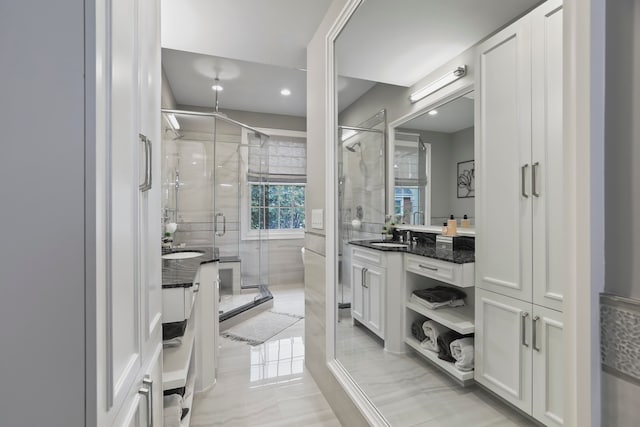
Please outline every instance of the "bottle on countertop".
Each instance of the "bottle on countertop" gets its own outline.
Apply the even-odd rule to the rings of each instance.
[[[447,222],[443,222],[442,235],[448,235],[448,231]]]
[[[461,222],[461,228],[470,228],[471,225],[467,215],[465,214]]]
[[[455,219],[453,213],[452,215],[451,213],[450,218],[447,222],[447,227],[448,233],[447,235],[451,236],[455,236],[457,233],[457,220]]]

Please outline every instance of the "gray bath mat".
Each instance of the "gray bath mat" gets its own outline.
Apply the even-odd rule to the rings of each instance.
[[[304,317],[295,314],[266,311],[255,316],[237,325],[232,327],[221,334],[224,338],[229,338],[233,340],[246,342],[253,346],[261,344],[302,319]]]

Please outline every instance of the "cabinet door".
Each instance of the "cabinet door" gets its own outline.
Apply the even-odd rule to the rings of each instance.
[[[384,339],[384,307],[385,299],[384,297],[386,278],[385,270],[374,266],[368,265],[364,277],[365,281],[363,285],[364,289],[365,311],[365,321],[370,330],[380,337]]]
[[[139,192],[139,253],[140,263],[139,276],[141,285],[142,317],[142,329],[143,357],[152,352],[161,341],[162,325],[161,251],[159,243],[161,226],[160,221],[160,166],[161,162],[160,129],[160,89],[161,85],[160,44],[159,26],[160,20],[158,0],[138,0],[139,6],[138,31],[139,37],[138,62],[139,97],[138,128],[140,133],[145,135],[151,146],[150,156],[151,174],[151,190]]]
[[[533,239],[533,303],[561,311],[563,299],[563,267],[565,256],[563,237],[563,151],[562,48],[563,21],[561,0],[550,0],[532,12],[532,169]]]
[[[476,289],[476,314],[475,337],[476,354],[475,379],[482,384],[515,406],[527,413],[531,414],[531,397],[532,389],[531,366],[531,304],[481,289]]]
[[[357,262],[352,262],[351,267],[351,292],[352,296],[351,307],[351,313],[353,318],[363,323],[365,318],[364,297],[364,289],[363,285],[364,273],[364,265]]]
[[[531,100],[530,17],[526,16],[480,45],[479,68],[479,95],[476,99],[477,122],[476,131],[476,201],[478,208],[477,216],[476,259],[476,286],[528,301],[531,300],[531,184],[530,180],[531,164]]]
[[[104,302],[106,309],[106,389],[107,411],[121,413],[121,406],[130,404],[128,397],[137,381],[142,364],[140,334],[141,304],[139,268],[139,226],[138,217],[139,177],[138,163],[139,157],[137,107],[138,84],[137,61],[137,1],[125,0],[112,0],[111,5],[111,31],[107,31],[111,38],[110,88],[107,94],[109,109],[106,174],[107,185],[106,216],[106,297]]]
[[[533,353],[533,416],[547,426],[562,426],[564,410],[564,357],[563,324],[562,313],[543,307],[533,306],[533,327],[535,331],[535,338],[532,343]]]

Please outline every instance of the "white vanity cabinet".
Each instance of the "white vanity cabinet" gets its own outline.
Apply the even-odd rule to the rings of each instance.
[[[563,223],[562,204],[563,161],[562,128],[562,1],[548,0],[529,14],[490,38],[479,47],[477,112],[479,119],[476,128],[476,190],[477,204],[476,271],[476,380],[546,425],[562,425],[562,304]]]
[[[351,265],[350,276],[352,295],[352,305],[351,309],[352,317],[384,340],[385,336],[385,303],[386,281],[386,256],[382,251],[368,250],[360,247],[352,246],[351,253]]]
[[[103,5],[109,18],[99,23],[96,42],[98,53],[97,111],[96,176],[96,274],[98,281],[96,296],[96,386],[97,406],[94,410],[96,419],[91,425],[105,426],[118,425],[159,425],[162,421],[162,310],[160,228],[160,113],[160,47],[159,42],[160,2],[156,0],[113,0]]]

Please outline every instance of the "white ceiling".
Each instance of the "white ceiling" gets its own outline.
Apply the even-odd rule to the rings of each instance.
[[[410,86],[446,62],[450,60],[541,2],[540,0],[376,0],[367,0],[362,3],[341,34],[336,44],[336,57],[339,75],[403,86]]]
[[[306,47],[332,0],[162,0],[162,31],[163,65],[178,104],[214,108],[214,95],[210,88],[215,77],[219,77],[225,89],[220,95],[220,108],[298,116],[306,116]],[[346,107],[378,82],[409,86],[445,61],[452,58],[536,4],[541,0],[365,0],[341,35],[337,44],[339,74],[346,77],[338,81],[340,107]],[[285,86],[293,92],[288,98],[278,94]]]
[[[435,110],[439,113],[436,115],[423,114],[400,126],[400,128],[410,130],[419,130],[452,133],[474,126],[474,101],[471,93],[439,107]]]

